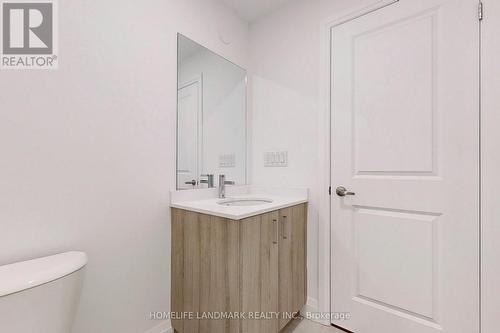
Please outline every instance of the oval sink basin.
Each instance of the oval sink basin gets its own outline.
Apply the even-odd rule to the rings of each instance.
[[[235,199],[226,199],[218,202],[219,205],[228,206],[256,206],[265,204],[270,203],[274,202],[273,201],[269,199],[253,198],[239,198]]]

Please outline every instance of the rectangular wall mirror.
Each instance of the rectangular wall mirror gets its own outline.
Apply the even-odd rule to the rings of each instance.
[[[192,189],[214,187],[218,186],[218,175],[224,174],[227,181],[233,181],[237,185],[246,185],[246,151],[247,147],[246,136],[246,113],[247,75],[246,70],[240,67],[182,35],[178,33],[178,89],[177,122],[177,189]]]

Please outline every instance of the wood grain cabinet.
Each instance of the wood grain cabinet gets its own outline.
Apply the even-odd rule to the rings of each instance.
[[[233,220],[172,208],[172,277],[171,306],[174,317],[171,323],[177,333],[279,333],[291,319],[291,315],[298,312],[306,303],[306,224],[307,208],[306,203],[241,220]]]
[[[279,248],[279,267],[278,271],[279,281],[279,311],[281,314],[279,324],[279,330],[282,330],[290,320],[290,314],[299,310],[306,304],[306,287],[307,283],[306,276],[306,234],[307,230],[306,219],[306,205],[300,205],[280,210],[279,215],[280,220],[279,227],[280,231]]]

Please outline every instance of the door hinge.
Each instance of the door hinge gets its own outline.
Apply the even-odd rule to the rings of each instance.
[[[483,20],[484,12],[483,3],[481,2],[479,2],[478,7],[478,17],[479,21],[482,21]]]

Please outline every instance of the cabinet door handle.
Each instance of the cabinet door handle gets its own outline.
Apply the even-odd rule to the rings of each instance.
[[[273,239],[273,244],[278,244],[278,224],[276,219],[274,219],[272,220],[273,224],[273,228],[274,232]]]
[[[288,225],[287,218],[287,216],[283,216],[283,222],[282,233],[282,237],[283,239],[287,239],[287,234],[286,230]]]

